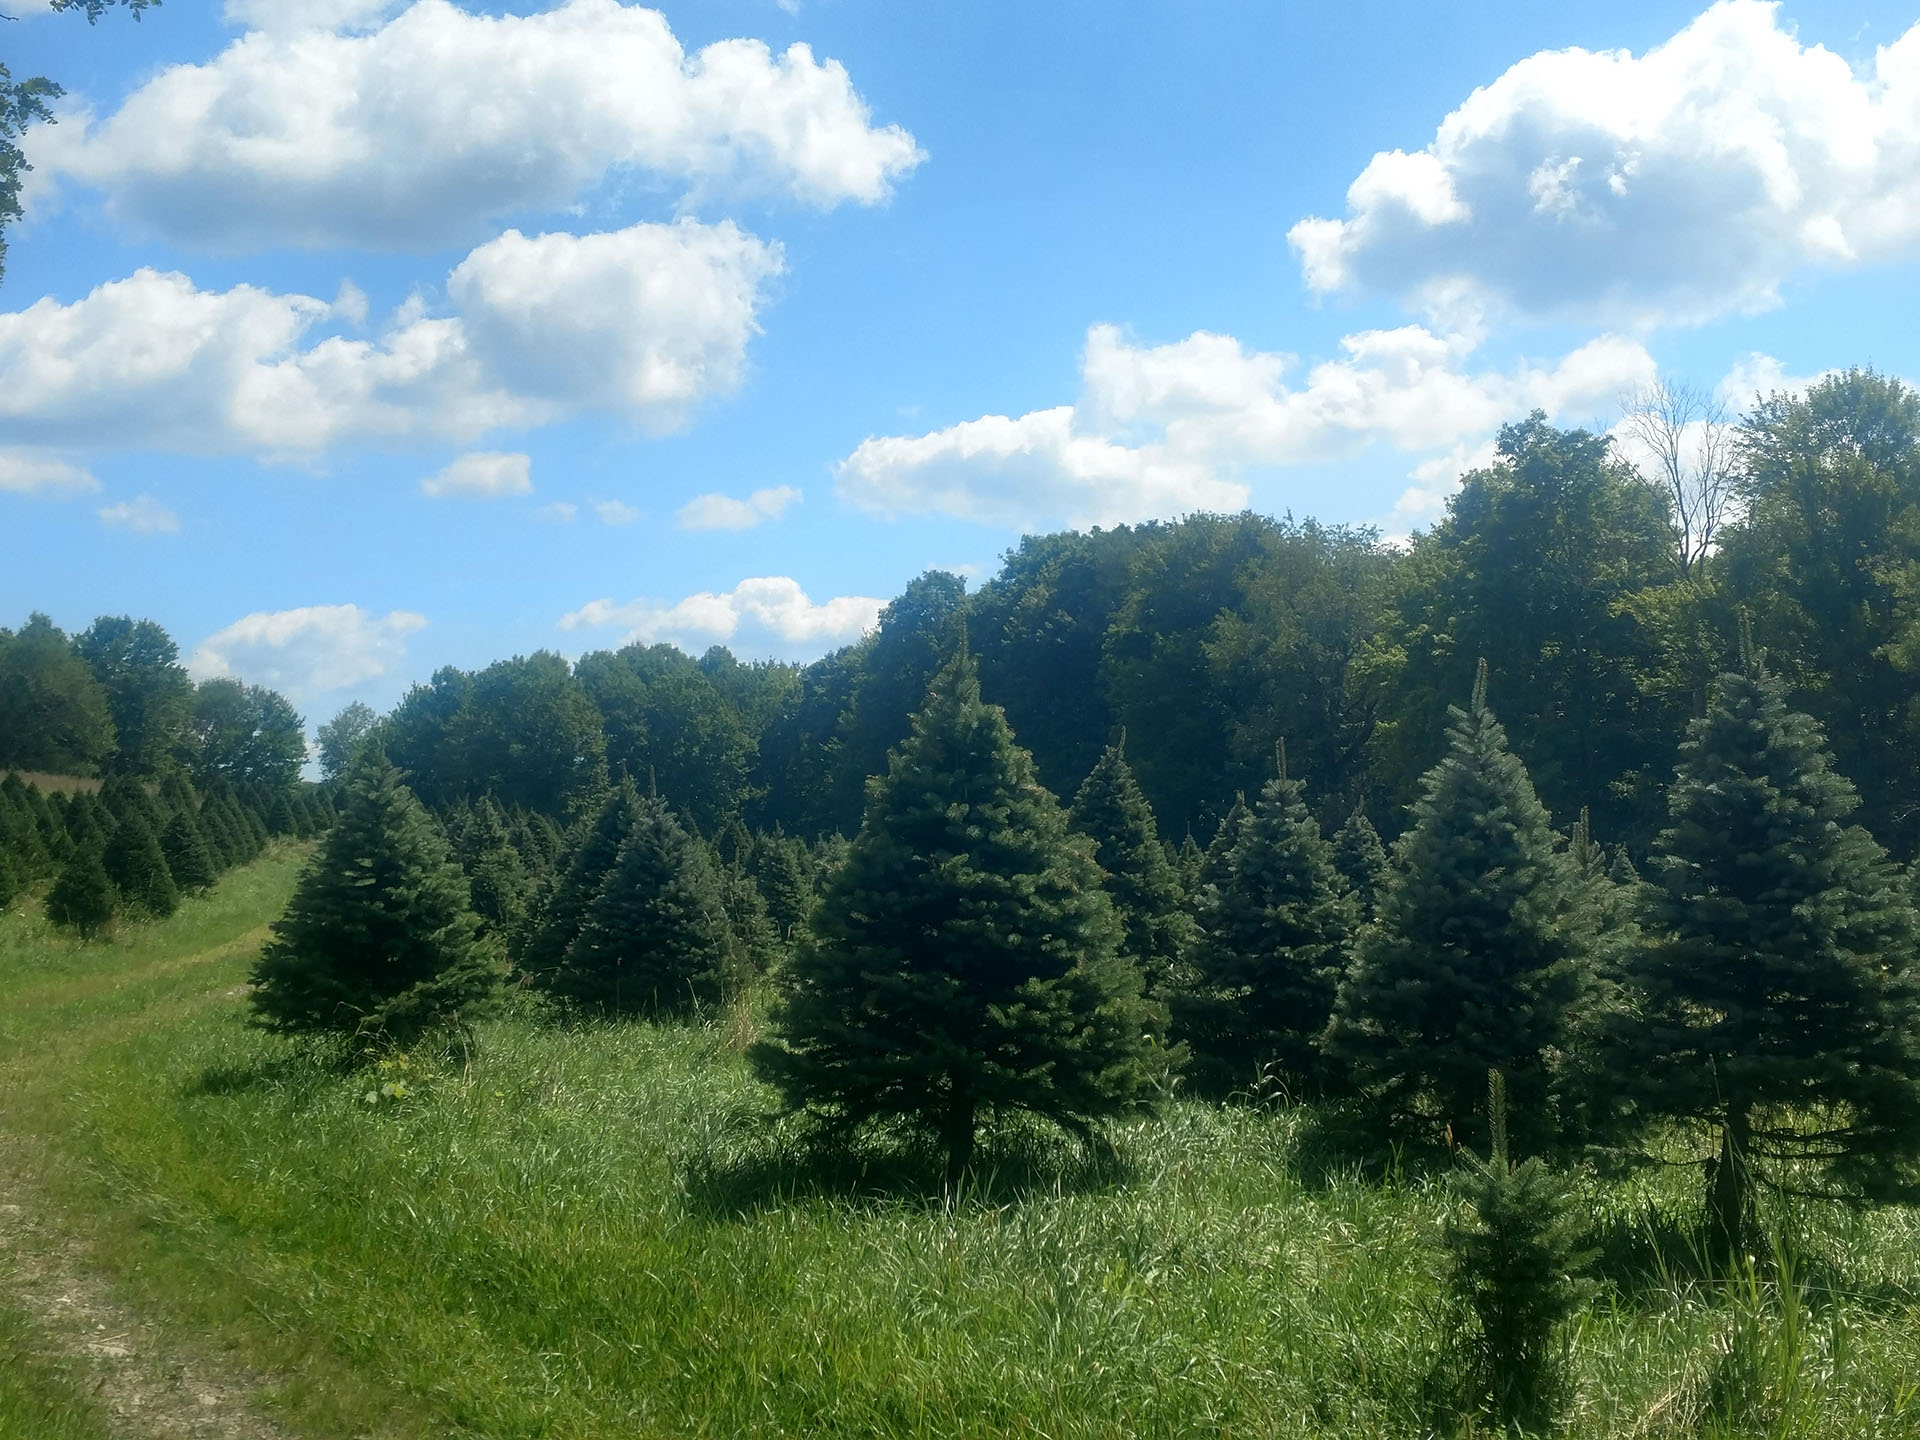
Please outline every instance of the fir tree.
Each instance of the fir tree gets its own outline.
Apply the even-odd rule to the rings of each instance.
[[[1104,873],[1107,893],[1122,924],[1122,953],[1140,970],[1149,993],[1164,984],[1177,970],[1195,939],[1194,921],[1184,912],[1182,885],[1159,840],[1154,815],[1126,760],[1123,734],[1120,743],[1108,747],[1080,787],[1068,817],[1075,830],[1094,840],[1096,861]]]
[[[806,924],[816,899],[810,854],[802,843],[775,830],[774,834],[761,836],[754,847],[756,878],[778,940],[783,945],[793,944]]]
[[[276,838],[286,838],[296,836],[298,829],[298,823],[289,795],[283,790],[275,794],[267,811],[265,822],[269,834]]]
[[[1229,1090],[1263,1078],[1281,1080],[1295,1093],[1321,1089],[1324,1079],[1316,1042],[1328,1021],[1358,917],[1356,904],[1334,867],[1332,850],[1305,801],[1303,783],[1287,776],[1284,745],[1277,751],[1277,773],[1242,820],[1218,882],[1209,889],[1202,911],[1204,937],[1195,952],[1196,980],[1174,1003],[1180,1033],[1193,1050],[1195,1077],[1215,1091]]]
[[[951,1181],[969,1168],[981,1114],[1027,1109],[1084,1134],[1093,1122],[1141,1103],[1158,1069],[1137,970],[1119,955],[1120,933],[1087,841],[1073,836],[1057,800],[1038,783],[1030,755],[1017,746],[1001,709],[981,702],[976,666],[964,648],[940,670],[906,741],[889,757],[888,773],[869,782],[864,823],[812,918],[809,933],[782,971],[771,1040],[751,1052],[758,1073],[779,1088],[790,1107],[824,1112],[845,1127],[897,1115],[931,1131],[945,1145]]]
[[[245,856],[246,842],[234,829],[225,807],[210,798],[200,808],[196,820],[207,842],[210,855],[219,871],[225,871],[241,863]]]
[[[182,813],[198,813],[199,801],[185,775],[177,769],[170,769],[161,780],[158,792],[159,803],[170,816]]]
[[[511,843],[503,817],[491,797],[482,797],[471,813],[459,837],[458,858],[468,877],[473,906],[488,933],[514,935],[525,922],[530,900],[530,886],[524,865]]]
[[[71,848],[71,839],[66,826],[63,812],[55,807],[50,799],[36,787],[26,786],[20,797],[31,818],[49,866],[64,862]]]
[[[81,791],[69,797],[63,826],[67,832],[71,848],[76,850],[90,846],[103,849],[111,826],[111,820],[95,798]]]
[[[705,846],[689,834],[657,796],[641,801],[616,855],[585,914],[580,929],[548,983],[553,992],[574,1003],[609,1013],[678,1013],[722,995],[731,948],[722,891]]]
[[[1844,823],[1859,801],[1851,783],[1836,771],[1817,722],[1787,705],[1786,690],[1743,636],[1744,670],[1721,675],[1706,714],[1691,723],[1669,796],[1671,826],[1659,835],[1644,896],[1648,944],[1637,951],[1613,1074],[1644,1115],[1692,1122],[1715,1136],[1708,1208],[1719,1244],[1737,1247],[1747,1236],[1754,1181],[1800,1182],[1870,1197],[1912,1196],[1920,1148],[1920,983],[1913,902],[1906,879],[1864,829]]]
[[[47,894],[45,905],[47,917],[56,925],[78,931],[85,938],[92,938],[114,915],[119,899],[102,863],[100,844],[90,843],[76,846]]]
[[[1388,857],[1378,833],[1362,809],[1356,807],[1332,840],[1334,865],[1358,902],[1361,921],[1370,921],[1376,916],[1379,895],[1387,879]]]
[[[540,981],[558,969],[578,934],[600,887],[616,862],[621,846],[640,813],[640,798],[631,780],[626,777],[607,795],[595,815],[579,823],[568,854],[552,878],[541,914],[520,963]]]
[[[107,842],[102,858],[103,867],[123,901],[155,917],[169,916],[178,908],[179,894],[158,840],[139,807],[127,807]]]
[[[151,832],[157,835],[164,827],[166,818],[164,810],[141,782],[130,776],[120,775],[107,780],[99,793],[99,799],[116,823],[126,818],[130,814],[137,814]]]
[[[25,800],[5,788],[0,788],[0,853],[6,854],[17,878],[16,886],[24,886],[27,878],[47,870],[50,860],[32,810]]]
[[[179,890],[184,893],[201,893],[211,887],[218,875],[218,869],[192,810],[182,810],[174,815],[160,836],[161,848],[169,870]]]
[[[494,949],[479,939],[479,921],[469,906],[467,884],[436,825],[378,751],[365,755],[348,780],[346,812],[300,877],[294,896],[253,970],[253,1007],[262,1025],[286,1033],[335,1033],[404,1044],[435,1027],[460,1026],[475,1018],[497,991],[501,975]]]
[[[753,876],[745,865],[738,861],[715,867],[728,936],[728,959],[724,970],[728,987],[736,992],[768,973],[783,951],[765,899]]]
[[[19,894],[26,888],[28,881],[28,871],[10,846],[0,844],[0,913],[10,908]]]
[[[1483,662],[1468,710],[1452,709],[1447,756],[1424,776],[1411,827],[1401,838],[1376,923],[1362,930],[1353,966],[1341,987],[1326,1042],[1381,1120],[1438,1138],[1484,1141],[1480,1099],[1488,1069],[1501,1069],[1527,1125],[1530,1150],[1558,1130],[1552,1069],[1567,1040],[1569,1011],[1582,991],[1589,946],[1582,893],[1521,762],[1508,749],[1504,732],[1485,702],[1486,674]]]
[[[1176,868],[1181,884],[1183,897],[1191,913],[1192,902],[1199,889],[1206,852],[1200,847],[1189,827],[1176,854]]]

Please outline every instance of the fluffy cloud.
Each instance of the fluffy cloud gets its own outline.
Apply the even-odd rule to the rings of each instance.
[[[141,493],[132,500],[100,508],[97,513],[102,522],[110,526],[128,529],[138,534],[176,534],[180,528],[178,517],[149,495]]]
[[[592,502],[592,508],[603,523],[609,526],[620,526],[630,524],[639,519],[642,512],[635,507],[622,501],[614,500]],[[570,521],[572,517],[570,513],[566,518]]]
[[[729,592],[700,592],[671,604],[642,599],[619,605],[610,599],[595,600],[559,619],[561,630],[620,627],[622,643],[671,641],[693,651],[711,644],[741,640],[762,649],[793,656],[814,655],[857,639],[876,624],[885,600],[871,597],[839,596],[815,604],[796,581],[788,577],[745,578]]]
[[[489,452],[471,452],[458,457],[439,472],[420,481],[423,493],[432,498],[484,499],[531,492],[530,457],[523,453]]]
[[[252,613],[209,636],[195,649],[187,664],[198,679],[232,677],[273,688],[299,699],[356,685],[392,672],[406,660],[406,638],[429,623],[421,614],[397,610],[379,618],[351,603]]]
[[[58,496],[95,491],[100,487],[97,480],[89,471],[56,458],[19,451],[0,450],[0,493]]]
[[[1610,323],[1687,322],[1775,304],[1780,283],[1803,266],[1843,266],[1910,256],[1920,247],[1920,25],[1877,52],[1870,69],[1859,73],[1825,47],[1802,45],[1764,0],[1722,0],[1668,41],[1641,55],[1573,49],[1534,54],[1465,99],[1423,151],[1378,153],[1349,188],[1346,219],[1304,219],[1289,235],[1310,285],[1317,290],[1371,289],[1401,295],[1443,314],[1467,306],[1531,316],[1599,317]]]
[[[50,298],[0,317],[0,423],[24,442],[303,456],[343,442],[468,441],[499,427],[541,424],[587,409],[623,416],[657,432],[680,427],[700,401],[732,391],[740,381],[763,282],[781,269],[781,250],[735,227],[683,221],[583,236],[509,232],[471,252],[453,271],[446,287],[457,313],[434,318],[418,304],[404,305],[377,341],[311,333],[337,316],[335,304],[241,285],[220,293],[198,290],[185,275],[143,269],[65,306]]]
[[[869,438],[841,463],[836,481],[842,499],[882,515],[941,514],[1012,527],[1109,524],[1204,510],[1238,510],[1248,499],[1245,471],[1332,459],[1378,441],[1411,453],[1445,449],[1488,434],[1502,422],[1536,409],[1583,418],[1654,375],[1653,361],[1639,344],[1602,336],[1547,367],[1523,364],[1505,372],[1469,372],[1472,338],[1440,335],[1418,326],[1347,336],[1341,358],[1313,366],[1298,385],[1287,385],[1290,357],[1247,350],[1231,337],[1200,332],[1174,345],[1134,346],[1113,326],[1096,326],[1088,333],[1080,402],[1011,418],[992,415],[918,437]]]
[[[102,190],[112,211],[178,240],[232,249],[282,244],[427,249],[472,240],[487,219],[569,208],[611,171],[638,170],[703,193],[773,193],[813,206],[879,202],[922,157],[911,135],[896,126],[876,128],[843,67],[796,44],[777,56],[758,40],[725,40],[688,56],[659,12],[605,0],[573,0],[534,16],[481,16],[438,0],[422,0],[370,34],[350,35],[281,22],[307,6],[278,0],[239,0],[228,13],[273,27],[245,35],[209,63],[165,68],[103,120],[78,112],[31,133],[31,157],[43,186],[61,174]],[[382,9],[370,0],[324,0],[320,13],[342,23],[366,22]]]
[[[679,527],[688,530],[748,530],[770,520],[776,520],[791,506],[801,500],[803,494],[797,487],[781,486],[760,489],[741,499],[718,493],[706,494],[693,498],[676,513]]]

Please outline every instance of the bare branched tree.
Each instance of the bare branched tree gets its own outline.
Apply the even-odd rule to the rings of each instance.
[[[1623,400],[1620,430],[1630,442],[1631,457],[1650,484],[1662,490],[1671,504],[1677,533],[1676,563],[1682,578],[1691,578],[1713,548],[1717,533],[1727,520],[1736,498],[1735,434],[1722,401],[1689,385],[1656,381]]]

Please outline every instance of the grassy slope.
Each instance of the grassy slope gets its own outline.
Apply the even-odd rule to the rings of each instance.
[[[139,1302],[286,1378],[276,1398],[303,1433],[528,1437],[759,1435],[1414,1435],[1425,1429],[1448,1332],[1429,1246],[1445,1198],[1438,1186],[1303,1176],[1292,1118],[1182,1104],[1122,1137],[1122,1165],[1090,1168],[1037,1134],[1006,1141],[987,1191],[952,1209],[927,1196],[910,1157],[865,1175],[809,1173],[784,1135],[754,1120],[764,1104],[723,1027],[552,1029],[514,1018],[489,1026],[472,1061],[415,1059],[406,1099],[367,1103],[368,1077],[337,1074],[244,1025],[238,985],[293,872],[284,855],[231,878],[215,897],[119,944],[74,948],[20,917],[0,919],[0,1124],[26,1139],[57,1199]],[[1610,1292],[1573,1337],[1578,1434],[1920,1435],[1920,1217],[1802,1217],[1816,1265],[1806,1285],[1717,1292],[1685,1281],[1661,1285],[1635,1256],[1631,1221],[1672,1198],[1620,1187],[1595,1194],[1595,1206],[1622,1219]]]

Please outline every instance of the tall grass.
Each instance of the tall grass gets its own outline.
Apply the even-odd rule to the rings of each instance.
[[[1035,1126],[1012,1125],[985,1152],[972,1190],[946,1196],[937,1158],[906,1137],[876,1136],[860,1150],[821,1162],[770,1105],[740,1059],[741,1014],[683,1026],[556,1026],[528,1013],[483,1026],[472,1056],[420,1054],[373,1078],[247,1028],[238,990],[255,927],[287,883],[284,859],[253,868],[203,907],[120,947],[57,952],[0,924],[0,1041],[57,1059],[5,1065],[27,1102],[0,1120],[34,1136],[62,1178],[57,1188],[148,1305],[279,1370],[278,1404],[309,1433],[510,1437],[697,1436],[1411,1436],[1448,1431],[1447,1322],[1435,1250],[1448,1188],[1414,1175],[1369,1180],[1311,1154],[1305,1113],[1180,1103],[1117,1134],[1114,1155],[1091,1155]],[[1685,1216],[1692,1177],[1653,1174],[1583,1192],[1603,1254],[1603,1292],[1570,1336],[1570,1434],[1628,1436],[1920,1434],[1920,1227],[1913,1212],[1800,1212],[1793,1270],[1769,1263],[1729,1286],[1675,1255],[1660,1217]]]

